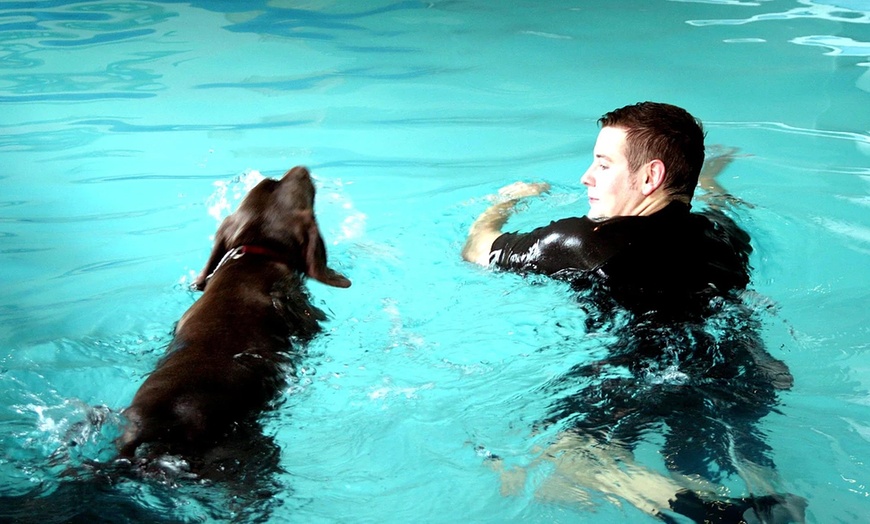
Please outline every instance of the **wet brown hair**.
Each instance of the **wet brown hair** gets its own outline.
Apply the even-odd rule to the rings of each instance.
[[[670,194],[692,197],[703,165],[705,152],[704,143],[705,134],[701,122],[685,110],[670,104],[651,102],[641,102],[608,112],[598,120],[600,127],[611,127],[623,129],[626,133],[626,155],[631,173],[635,172],[648,162],[657,159],[663,162],[666,168],[663,186]]]

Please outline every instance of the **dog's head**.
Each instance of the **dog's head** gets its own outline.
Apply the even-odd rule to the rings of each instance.
[[[238,210],[223,221],[218,230],[211,255],[203,271],[193,284],[198,289],[204,289],[208,277],[217,267],[228,251],[241,246],[259,246],[276,253],[310,277],[328,285],[345,288],[352,284],[349,280],[327,266],[326,250],[313,211],[315,191],[309,172],[305,167],[297,166],[285,173],[280,180],[264,179],[253,188],[241,203]]]

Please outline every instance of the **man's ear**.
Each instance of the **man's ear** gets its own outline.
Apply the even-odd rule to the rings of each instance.
[[[643,173],[643,182],[641,189],[644,196],[648,196],[655,192],[658,189],[663,186],[665,179],[666,168],[663,162],[658,159],[654,159],[645,166]]]

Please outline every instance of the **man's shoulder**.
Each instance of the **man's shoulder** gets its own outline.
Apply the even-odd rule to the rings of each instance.
[[[647,221],[645,226],[632,230],[630,247],[619,253],[607,270],[616,280],[629,279],[635,273],[630,269],[642,258],[658,278],[652,282],[663,288],[703,289],[711,284],[721,291],[744,288],[749,282],[749,256],[752,250],[749,235],[732,219],[719,211],[711,210],[691,212],[686,208],[676,213],[671,213],[656,220]]]
[[[563,229],[586,228],[590,227],[594,222],[585,216],[580,217],[567,217],[551,221],[549,225],[543,227],[542,229]]]
[[[591,270],[600,266],[611,254],[606,243],[597,242],[596,223],[586,217],[568,217],[559,219],[525,233],[504,233],[493,242],[491,250],[491,261],[497,266],[510,269],[530,271],[551,275],[566,270]]]
[[[697,211],[690,210],[689,206],[682,203],[674,202],[656,213],[645,217],[622,217],[619,222],[614,221],[614,225],[642,235],[644,239],[651,241],[671,240],[677,242],[694,242],[704,238],[714,241],[723,241],[730,245],[734,240],[738,243],[749,245],[749,235],[731,218],[720,210],[710,208]]]
[[[560,238],[567,237],[581,237],[586,235],[594,229],[594,222],[585,217],[568,217],[551,221],[549,224],[535,228],[527,232],[510,232],[502,234],[498,239],[498,243],[503,243],[518,239],[524,239],[536,241],[554,241]]]

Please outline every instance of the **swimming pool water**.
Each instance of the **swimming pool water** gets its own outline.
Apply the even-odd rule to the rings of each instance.
[[[467,229],[499,187],[517,179],[546,180],[554,190],[510,220],[509,229],[522,229],[585,212],[585,192],[579,183],[597,133],[596,118],[610,109],[648,98],[682,105],[705,122],[708,144],[740,150],[718,181],[736,201],[727,210],[754,238],[752,302],[762,313],[767,349],[790,366],[796,383],[761,425],[778,466],[780,489],[808,499],[808,522],[863,522],[870,510],[866,457],[870,456],[870,57],[870,8],[862,0],[485,2],[477,1],[274,2],[21,1],[0,4],[0,281],[0,494],[17,515],[42,522],[61,521],[83,504],[129,503],[144,520],[314,522],[656,522],[632,507],[598,499],[595,508],[542,500],[534,495],[549,471],[534,470],[516,495],[506,496],[486,457],[496,453],[510,466],[527,466],[554,435],[532,431],[551,399],[545,385],[594,351],[570,291],[562,284],[481,270],[458,259]],[[120,411],[165,349],[174,323],[196,297],[186,286],[205,261],[220,213],[232,209],[259,173],[275,177],[298,163],[312,168],[318,187],[317,212],[332,264],[355,283],[348,291],[309,283],[313,300],[331,316],[277,410],[265,416],[265,429],[282,451],[269,496],[258,498],[189,483],[125,482],[99,500],[59,488],[64,469],[110,459]],[[657,468],[654,445],[638,453]],[[747,487],[736,478],[728,486],[736,496]]]

